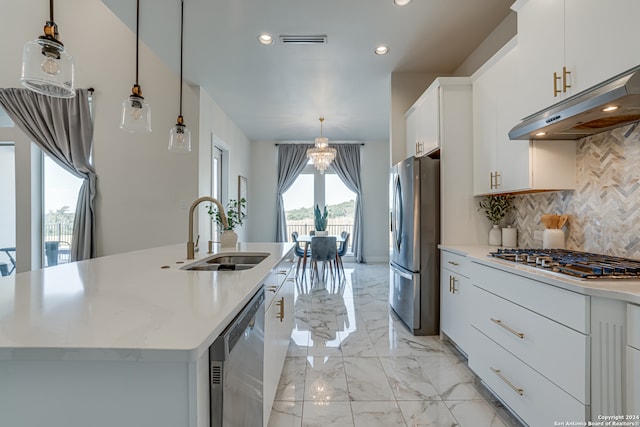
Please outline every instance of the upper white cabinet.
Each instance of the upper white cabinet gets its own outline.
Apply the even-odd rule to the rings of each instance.
[[[529,115],[635,66],[640,64],[640,50],[630,49],[628,45],[640,37],[640,27],[637,23],[637,18],[640,14],[640,3],[636,0],[520,0],[512,7],[518,13],[518,43],[522,56],[518,70],[527,110],[522,115]]]
[[[523,89],[517,80],[517,69],[522,57],[522,49],[513,39],[473,76],[473,105],[474,195],[497,193],[569,189],[575,188],[575,141],[511,141],[508,136],[510,129],[521,120],[523,111],[529,100],[521,95]]]
[[[407,150],[407,155],[423,156],[440,147],[440,85],[436,83],[431,85],[408,111],[405,116],[406,120]]]

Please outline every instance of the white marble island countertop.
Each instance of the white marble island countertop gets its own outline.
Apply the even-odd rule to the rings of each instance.
[[[489,256],[490,252],[496,251],[499,247],[494,246],[439,245],[440,249],[451,251],[470,258],[475,262],[516,274],[554,286],[591,296],[602,297],[624,301],[640,305],[640,280],[628,279],[607,280],[603,279],[586,279],[574,278],[566,275],[528,266],[524,264],[505,261]]]
[[[194,260],[186,260],[186,243],[119,254],[22,273],[14,276],[0,278],[0,360],[37,357],[74,359],[197,360],[258,289],[272,270],[293,247],[291,243],[240,243],[237,248],[220,250],[214,246],[214,252],[266,252],[271,255],[251,269],[239,271],[184,271],[179,268],[210,255],[200,251]]]

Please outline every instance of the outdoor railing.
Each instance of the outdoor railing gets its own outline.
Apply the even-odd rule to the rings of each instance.
[[[45,252],[45,261],[47,266],[70,262],[70,247],[72,239],[73,227],[73,223],[65,223],[60,222],[56,223],[44,223],[44,230]]]
[[[347,252],[351,252],[352,243],[353,235],[353,224],[328,224],[327,229],[328,235],[340,235],[343,231],[347,231],[350,235]],[[291,235],[293,231],[297,231],[301,235],[308,235],[310,231],[315,230],[314,224],[287,224],[287,232],[288,240],[291,241]]]

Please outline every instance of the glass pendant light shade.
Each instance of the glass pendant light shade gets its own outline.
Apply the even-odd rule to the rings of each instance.
[[[183,65],[183,46],[184,24],[184,0],[182,0],[181,5],[180,56],[180,80],[179,113],[176,124],[170,131],[170,138],[168,150],[172,152],[183,153],[187,153],[191,151],[191,134],[184,123],[184,120],[182,114],[182,107]]]
[[[58,35],[56,24],[51,21],[47,21],[44,35],[37,39],[26,43],[23,50],[23,58],[21,80],[22,85],[31,90],[44,95],[61,98],[71,98],[75,96],[74,83],[74,60],[71,54],[67,51],[62,43],[57,40]]]
[[[140,7],[140,0],[137,0],[136,5],[136,61],[135,83],[133,86],[131,95],[122,102],[122,114],[120,128],[131,133],[149,133],[152,131],[151,126],[151,115],[150,106],[145,101],[142,95],[142,89],[138,83],[139,67],[139,29]]]
[[[168,149],[173,152],[183,153],[187,153],[191,151],[191,134],[189,130],[184,123],[183,117],[180,115],[175,126],[170,130],[170,140],[169,144]]]
[[[133,85],[132,93],[122,104],[122,115],[120,128],[131,133],[148,133],[152,131],[151,126],[151,115],[150,106],[146,103],[141,95],[142,92],[139,85]]]

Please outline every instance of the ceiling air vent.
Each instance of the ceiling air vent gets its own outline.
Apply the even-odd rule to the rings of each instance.
[[[305,44],[305,45],[309,44],[313,45],[314,44],[327,44],[327,35],[313,35],[309,36],[293,35],[280,35],[280,41],[284,44],[291,44],[300,45]]]

